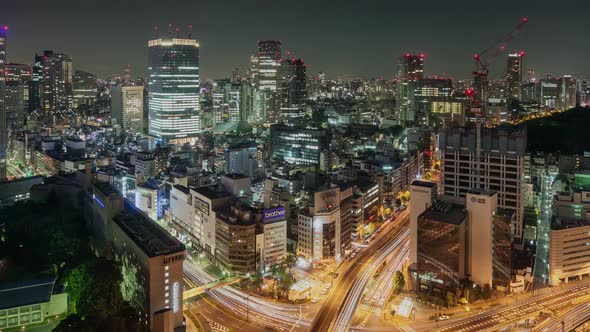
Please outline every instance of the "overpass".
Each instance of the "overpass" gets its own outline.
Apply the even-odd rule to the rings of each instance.
[[[188,301],[193,299],[209,291],[217,288],[226,286],[238,283],[244,278],[240,277],[229,277],[223,279],[206,284],[201,286],[197,286],[186,290],[183,293],[183,301]]]

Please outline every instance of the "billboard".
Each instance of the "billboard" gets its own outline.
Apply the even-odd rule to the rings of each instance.
[[[274,208],[265,210],[262,210],[262,222],[266,221],[282,219],[286,219],[286,211],[285,207],[278,207]]]

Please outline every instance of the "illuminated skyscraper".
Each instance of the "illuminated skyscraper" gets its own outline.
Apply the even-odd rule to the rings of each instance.
[[[5,75],[6,57],[6,33],[9,27],[0,27],[0,180],[5,179],[6,177],[6,157],[8,135],[7,128],[7,120],[5,98],[6,100],[6,79]]]
[[[97,96],[97,91],[98,87],[96,75],[80,70],[76,70],[73,80],[73,107],[77,108],[82,105],[87,105],[92,106],[96,102]]]
[[[259,90],[266,90],[277,91],[277,71],[281,61],[281,42],[276,40],[265,40],[258,42],[258,46],[256,54],[251,57],[251,77],[255,87]]]
[[[114,122],[120,126],[124,130],[131,131],[134,133],[143,133],[143,115],[144,107],[143,103],[144,97],[143,93],[144,91],[144,86],[114,86],[111,90],[111,112]]]
[[[397,68],[397,95],[396,99],[398,116],[400,120],[408,122],[414,122],[416,119],[416,115],[415,108],[413,104],[414,96],[414,90],[416,89],[418,81],[424,77],[424,54],[406,54],[398,59]]]
[[[46,50],[43,55],[43,107],[46,112],[60,110],[70,110],[73,105],[73,69],[72,58],[66,54],[56,53],[52,51]]]
[[[278,120],[278,112],[280,105],[280,96],[276,95],[279,88],[278,74],[278,70],[280,66],[282,54],[281,49],[281,42],[274,40],[265,40],[258,42],[257,52],[251,58],[251,80],[256,90],[255,95],[256,104],[255,119],[259,122],[276,123]]]
[[[199,102],[200,81],[199,76],[199,41],[189,38],[170,37],[150,40],[148,44],[149,100],[149,135],[165,139],[189,139],[196,136],[201,130],[201,118]]]
[[[508,56],[506,72],[506,97],[510,99],[514,99],[521,100],[522,96],[522,86],[524,71],[524,51],[519,53],[509,54]]]
[[[5,66],[5,77],[6,91],[5,104],[7,115],[8,127],[14,129],[18,128],[23,125],[24,117],[24,111],[26,110],[28,101],[28,93],[27,82],[29,82],[31,78],[31,66],[26,64],[7,63]]]
[[[43,55],[35,55],[34,62],[32,68],[32,72],[31,79],[28,83],[28,108],[29,112],[43,109]]]
[[[280,116],[283,121],[288,121],[296,118],[300,118],[304,116],[304,111],[303,106],[306,95],[306,66],[302,59],[286,59],[281,62],[278,73],[278,78],[280,83],[280,87],[279,91],[280,95]]]

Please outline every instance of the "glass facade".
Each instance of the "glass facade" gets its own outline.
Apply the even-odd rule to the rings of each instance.
[[[320,152],[326,148],[328,144],[328,138],[325,130],[319,129],[298,128],[285,125],[273,125],[271,128],[271,157],[281,159],[291,164],[308,165],[319,165],[320,156]]]
[[[168,38],[162,38],[149,41],[148,71],[149,75],[149,134],[156,137],[167,139],[176,139],[194,137],[200,132],[201,126],[199,99],[200,84],[199,73],[199,43],[192,39]]]

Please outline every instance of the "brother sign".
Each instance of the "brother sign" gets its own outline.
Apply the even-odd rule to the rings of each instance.
[[[273,219],[284,218],[286,214],[286,211],[284,207],[279,207],[267,210],[263,210],[263,221],[269,220]]]

